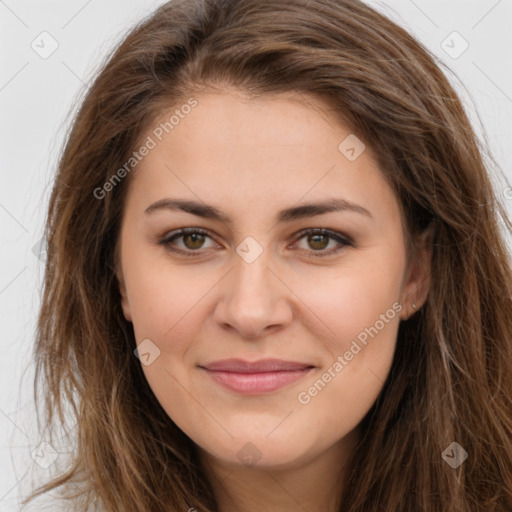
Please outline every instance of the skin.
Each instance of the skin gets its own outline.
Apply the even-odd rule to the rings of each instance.
[[[125,318],[133,324],[137,344],[148,338],[161,352],[151,364],[142,366],[149,385],[167,414],[198,446],[201,459],[214,487],[221,511],[335,511],[345,476],[344,466],[360,438],[359,424],[375,401],[391,368],[399,323],[422,307],[429,285],[431,244],[428,235],[419,240],[417,257],[407,262],[404,230],[398,200],[382,176],[368,147],[355,161],[349,161],[337,147],[352,131],[329,114],[329,106],[317,98],[283,94],[250,100],[243,92],[229,89],[205,92],[196,97],[198,104],[138,165],[129,187],[121,229],[117,270]],[[279,390],[259,395],[243,395],[223,388],[197,366],[232,356],[252,361],[269,358],[303,362],[316,366],[306,377]],[[350,348],[352,341],[398,302],[402,307],[329,383],[305,405],[298,400],[299,393],[308,390]],[[276,224],[275,217],[281,209],[330,198],[341,198],[368,209],[370,216],[354,211],[337,211]],[[146,214],[149,205],[166,198],[189,199],[212,205],[232,218],[232,224],[162,207]],[[310,239],[299,231],[310,228],[325,228],[350,238],[354,246],[342,246],[333,238]],[[185,227],[204,227],[210,234],[197,240],[185,235],[165,245],[157,243],[172,232]],[[253,237],[263,252],[250,264],[235,251],[247,236]],[[170,245],[195,254],[189,257],[171,252]],[[253,460],[248,465],[238,454],[248,450]]]

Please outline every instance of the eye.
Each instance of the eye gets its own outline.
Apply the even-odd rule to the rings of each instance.
[[[183,228],[166,236],[158,242],[161,245],[165,246],[168,250],[188,256],[195,256],[199,249],[203,248],[204,242],[207,238],[212,240],[207,231],[201,228]],[[177,247],[173,242],[181,238],[184,248]]]
[[[353,242],[346,236],[336,232],[321,228],[313,228],[300,232],[298,240],[306,239],[310,247],[303,249],[309,252],[309,256],[320,257],[332,255],[338,252],[347,246],[352,247],[354,246]],[[184,228],[177,231],[173,232],[161,239],[158,243],[170,251],[188,256],[195,256],[200,254],[200,250],[205,248],[204,244],[207,239],[213,240],[207,231],[201,228]],[[330,240],[335,242],[334,247],[327,251],[324,250],[329,246]],[[178,247],[175,241],[181,239],[182,247]],[[220,247],[214,241],[210,247]]]
[[[319,257],[329,256],[337,253],[347,246],[352,247],[354,246],[353,242],[346,236],[336,232],[321,228],[314,228],[302,231],[298,240],[306,239],[306,241],[312,249],[306,248],[310,256]],[[330,241],[335,241],[336,243],[332,249],[327,251],[323,250],[328,246]]]

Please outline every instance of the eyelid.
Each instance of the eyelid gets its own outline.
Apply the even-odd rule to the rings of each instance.
[[[327,250],[319,250],[317,251],[305,249],[310,256],[317,257],[324,257],[336,254],[346,247],[355,247],[353,240],[343,233],[325,228],[307,228],[300,231],[294,235],[294,240],[293,245],[308,235],[324,235],[338,242],[339,246],[333,249]],[[175,253],[193,257],[200,256],[205,252],[200,249],[196,250],[185,250],[172,246],[171,242],[174,240],[191,233],[198,233],[209,238],[220,247],[211,234],[209,230],[198,227],[188,227],[172,231],[159,239],[158,244],[163,246],[168,250]]]
[[[174,240],[184,236],[188,234],[194,233],[198,233],[207,237],[211,239],[218,245],[215,241],[209,230],[203,228],[195,227],[186,227],[188,228],[183,228],[172,231],[159,238],[157,243],[161,245],[174,252],[186,254],[200,254],[200,249],[196,251],[189,250],[187,251],[174,247],[170,248],[172,244],[170,243]]]
[[[333,240],[337,241],[339,245],[333,249],[316,251],[312,250],[306,250],[308,254],[314,257],[326,257],[335,255],[347,247],[356,247],[352,239],[343,233],[325,228],[308,228],[301,231],[294,236],[295,240],[294,244],[306,236],[311,234],[312,235],[318,234],[327,236]]]

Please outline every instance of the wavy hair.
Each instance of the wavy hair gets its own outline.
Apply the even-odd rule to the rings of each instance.
[[[402,28],[359,0],[173,0],[160,7],[130,31],[101,68],[79,106],[61,155],[46,220],[47,260],[35,350],[36,372],[34,390],[45,390],[41,415],[50,433],[71,414],[76,424],[76,439],[69,468],[32,492],[24,503],[45,492],[80,481],[81,510],[96,501],[107,512],[218,511],[212,488],[191,439],[172,422],[156,399],[133,352],[136,347],[132,325],[123,317],[115,272],[116,248],[129,174],[100,200],[95,194],[130,157],[139,142],[161,113],[208,88],[235,87],[254,97],[290,92],[327,99],[334,113],[371,148],[402,209],[409,246],[430,223],[435,225],[430,289],[425,306],[400,325],[393,365],[379,397],[363,420],[363,436],[351,462],[348,480],[340,491],[343,512],[510,512],[512,508],[512,272],[504,236],[512,233],[512,225],[492,185],[484,152],[459,99],[433,55]],[[454,440],[468,452],[468,459],[454,470],[441,455]]]

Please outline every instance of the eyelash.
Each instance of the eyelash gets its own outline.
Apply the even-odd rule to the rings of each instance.
[[[338,233],[322,228],[312,228],[300,232],[296,240],[298,241],[308,235],[325,235],[341,244],[341,245],[333,250],[326,251],[322,250],[316,251],[310,250],[308,254],[317,257],[326,257],[337,253],[346,247],[354,247],[353,242],[347,237]],[[212,238],[207,230],[200,228],[183,228],[166,236],[157,242],[159,245],[163,245],[167,250],[190,257],[198,256],[200,249],[196,251],[190,250],[187,251],[174,247],[171,242],[178,238],[188,234],[200,234]]]

